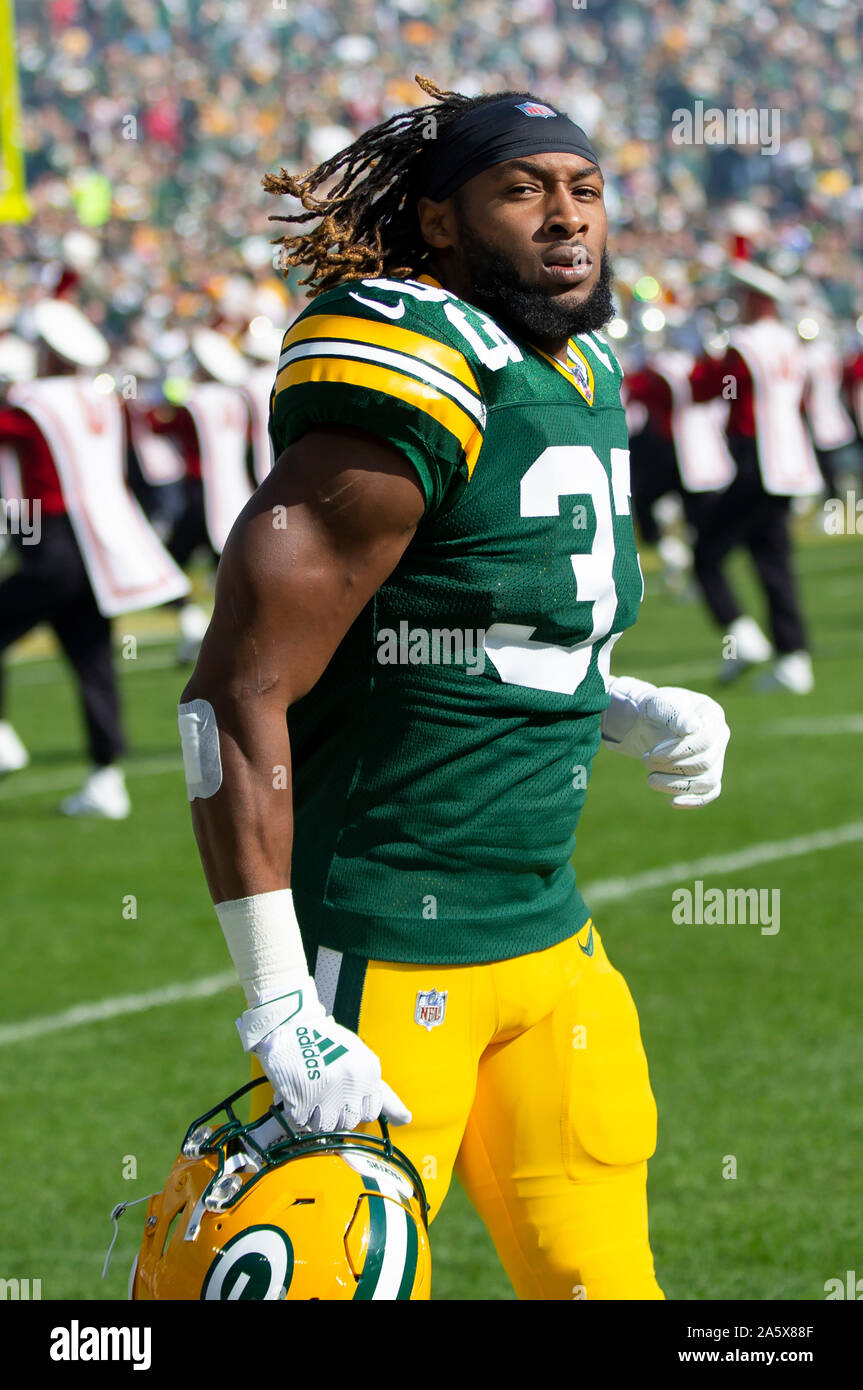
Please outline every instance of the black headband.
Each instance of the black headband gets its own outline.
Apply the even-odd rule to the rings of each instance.
[[[533,154],[561,152],[579,155],[598,167],[599,162],[584,131],[567,116],[529,97],[520,103],[511,98],[506,98],[469,111],[441,134],[428,151],[422,182],[422,193],[435,201],[442,201],[472,177],[490,167],[508,160]]]

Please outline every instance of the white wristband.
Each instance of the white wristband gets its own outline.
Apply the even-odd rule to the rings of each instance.
[[[288,993],[307,980],[309,973],[290,889],[282,889],[217,904],[215,908],[226,942],[249,1004],[255,1005]]]

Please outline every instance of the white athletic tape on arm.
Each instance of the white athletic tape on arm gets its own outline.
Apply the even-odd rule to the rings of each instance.
[[[218,730],[214,709],[208,701],[200,699],[178,705],[178,722],[188,797],[190,802],[197,798],[209,798],[219,790],[222,782],[222,771]]]
[[[215,909],[249,1005],[257,1005],[308,986],[309,973],[290,889],[282,889],[217,904]]]

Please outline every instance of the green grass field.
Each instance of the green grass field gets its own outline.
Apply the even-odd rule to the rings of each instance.
[[[722,694],[732,731],[722,799],[698,813],[672,811],[631,760],[600,756],[579,833],[579,874],[612,960],[625,973],[638,1005],[660,1116],[660,1137],[649,1180],[652,1239],[660,1280],[669,1299],[823,1299],[825,1280],[863,1268],[863,1108],[860,1103],[863,977],[861,757],[863,753],[863,546],[858,538],[807,538],[799,555],[816,662],[816,691],[807,697],[757,695],[750,680]],[[204,885],[191,829],[178,749],[174,706],[184,683],[165,640],[142,642],[136,659],[119,662],[133,752],[127,767],[134,814],[125,824],[68,822],[55,813],[60,797],[79,783],[84,765],[76,700],[65,669],[37,645],[13,654],[8,715],[31,750],[31,767],[0,785],[3,968],[0,1061],[4,1149],[0,1277],[41,1278],[43,1298],[122,1298],[144,1208],[125,1215],[109,1279],[99,1279],[114,1204],[160,1188],[187,1122],[246,1076],[232,1021],[240,1003],[239,989],[65,1027],[38,1039],[9,1029],[75,1007],[222,975],[231,967]],[[650,572],[641,621],[616,647],[615,670],[717,694],[718,640],[699,605],[669,599]],[[434,1297],[447,1300],[513,1298],[487,1236],[455,1187],[433,1229]],[[709,886],[781,889],[781,930],[768,936],[757,925],[687,926],[673,923],[671,891],[698,876]],[[634,876],[719,855],[733,857],[727,867],[671,870],[659,886],[639,886]],[[151,616],[117,622],[116,634],[153,632]],[[762,863],[736,863],[734,857],[766,844]],[[736,569],[760,617],[760,606],[742,561]],[[845,844],[811,837],[850,826]]]

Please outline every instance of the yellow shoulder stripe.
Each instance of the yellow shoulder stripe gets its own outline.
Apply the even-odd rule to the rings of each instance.
[[[482,434],[475,420],[449,397],[432,386],[395,370],[356,359],[323,356],[298,359],[284,368],[276,378],[275,395],[293,385],[311,382],[336,382],[361,387],[395,397],[410,404],[446,428],[458,441],[465,455],[469,478],[472,473],[482,445]]]
[[[451,375],[480,396],[480,389],[473,373],[462,353],[436,340],[385,321],[379,322],[364,318],[322,313],[310,316],[295,324],[286,334],[282,347],[283,352],[301,341],[317,338],[357,341],[416,357]]]

